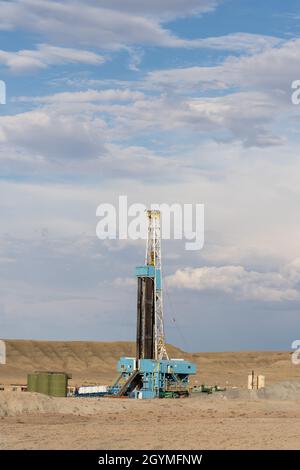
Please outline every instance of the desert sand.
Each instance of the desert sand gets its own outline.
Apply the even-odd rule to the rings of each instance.
[[[188,354],[169,346],[170,356],[175,357],[184,357],[194,360],[198,366],[197,383],[227,385],[228,390],[214,395],[196,394],[187,399],[141,400],[102,398],[53,398],[25,392],[0,392],[0,449],[184,449],[300,449],[300,367],[291,364],[289,352],[237,352]],[[135,346],[131,343],[48,342],[21,341],[7,341],[7,365],[0,367],[0,383],[26,383],[26,373],[35,370],[65,370],[73,374],[73,383],[111,383],[117,374],[115,370],[117,359],[122,355],[133,355]],[[266,376],[266,389],[256,392],[246,390],[247,376],[252,369]]]
[[[189,399],[141,400],[117,399],[51,398],[36,394],[2,392],[0,399],[1,428],[0,435],[0,449],[7,449],[184,449],[300,449],[300,400],[277,400],[246,398],[227,398],[222,395],[214,396],[199,395]]]
[[[7,352],[7,364],[0,367],[0,384],[26,383],[28,373],[38,370],[66,371],[72,374],[71,384],[112,384],[118,374],[116,369],[118,359],[122,356],[134,357],[135,353],[135,343],[127,342],[41,341],[17,340],[6,340]],[[247,387],[247,376],[253,370],[258,373],[266,376],[267,384],[272,384],[280,381],[300,379],[300,368],[291,363],[291,353],[287,352],[258,351],[246,352],[215,352],[187,353],[171,345],[167,345],[169,356],[173,358],[184,358],[197,363],[197,374],[194,380],[200,384]]]

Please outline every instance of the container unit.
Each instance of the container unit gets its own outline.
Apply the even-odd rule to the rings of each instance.
[[[51,375],[47,372],[42,372],[37,374],[37,392],[40,393],[48,395],[49,393],[49,375]]]
[[[64,373],[53,373],[49,375],[49,394],[50,396],[59,397],[66,397],[67,395],[68,379],[68,375]]]
[[[36,372],[28,375],[27,380],[27,386],[29,392],[35,392],[40,393],[51,396],[58,397],[67,397],[68,379],[71,378],[67,373],[63,372],[56,372],[46,371],[44,372]]]
[[[80,397],[100,397],[109,394],[109,387],[108,387],[104,385],[98,385],[96,386],[82,386],[75,390],[75,391],[74,395]]]
[[[257,389],[264,388],[265,386],[265,376],[261,375],[255,375],[254,372],[253,370],[251,375],[248,375],[248,388],[249,390],[253,389]]]
[[[37,387],[38,375],[35,373],[31,373],[33,374],[28,374],[27,379],[27,391],[30,392],[37,392]]]

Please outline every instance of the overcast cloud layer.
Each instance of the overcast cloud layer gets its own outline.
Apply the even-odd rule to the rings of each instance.
[[[129,340],[135,337],[135,298],[134,267],[144,261],[144,243],[139,241],[101,241],[96,238],[96,208],[102,202],[117,204],[119,195],[127,195],[129,203],[205,203],[205,246],[200,252],[185,252],[184,242],[163,242],[163,254],[166,291],[165,300],[167,340],[189,350],[256,349],[289,349],[300,328],[300,221],[299,217],[300,185],[299,137],[300,107],[292,104],[292,82],[300,78],[300,43],[297,18],[300,12],[289,2],[267,1],[263,13],[259,1],[217,0],[137,0],[83,1],[14,0],[0,2],[0,79],[5,80],[7,88],[7,104],[0,106],[0,201],[1,215],[0,238],[0,337],[113,340]]]

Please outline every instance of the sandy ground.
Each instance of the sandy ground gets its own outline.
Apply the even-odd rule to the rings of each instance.
[[[199,369],[195,378],[198,383],[226,385],[228,391],[213,395],[195,394],[189,399],[157,400],[54,398],[23,392],[0,391],[0,449],[201,449],[300,449],[300,366],[292,365],[289,352],[256,352],[186,353],[169,345],[170,357],[182,357],[194,361]],[[27,373],[37,370],[65,370],[73,375],[72,384],[111,384],[117,376],[116,366],[119,356],[134,356],[134,343],[59,342],[11,340],[7,342],[7,364],[0,367],[0,384],[26,383]],[[247,376],[252,371],[266,376],[266,388],[258,393],[250,393],[246,390]]]
[[[213,396],[198,394],[188,399],[142,400],[118,399],[51,398],[36,394],[7,392],[0,394],[0,449],[167,449],[300,449],[300,396],[296,394],[299,399],[275,400],[271,398],[259,398],[246,394],[236,398],[222,394]]]

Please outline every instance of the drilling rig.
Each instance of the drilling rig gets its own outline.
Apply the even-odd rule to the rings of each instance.
[[[121,357],[118,363],[118,370],[120,374],[114,385],[110,388],[109,393],[115,397],[148,398],[180,397],[189,395],[189,377],[196,373],[196,365],[183,359],[169,359],[165,341],[163,310],[163,299],[161,253],[161,215],[159,210],[147,210],[147,236],[145,264],[136,268],[137,288],[137,320],[136,343],[136,357]]]

